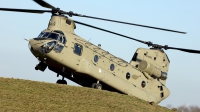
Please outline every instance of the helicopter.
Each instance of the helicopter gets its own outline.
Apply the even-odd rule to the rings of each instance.
[[[85,87],[90,87],[98,89],[104,89],[112,91],[118,91],[122,93],[137,97],[146,101],[158,103],[169,96],[169,91],[165,85],[169,64],[169,60],[167,56],[164,52],[164,50],[171,49],[179,50],[192,53],[199,53],[199,51],[187,49],[170,47],[154,44],[150,42],[143,41],[136,39],[117,33],[73,20],[72,20],[65,15],[72,16],[88,17],[89,18],[105,20],[113,22],[117,22],[127,24],[131,24],[129,23],[105,19],[82,15],[71,12],[66,12],[59,9],[41,0],[33,0],[42,6],[47,8],[51,8],[53,10],[37,10],[19,9],[15,9],[1,8],[0,10],[9,11],[27,12],[34,13],[41,13],[48,12],[53,14],[51,18],[47,29],[41,32],[38,38],[30,39],[29,42],[29,47],[33,55],[41,62],[34,69],[44,71],[47,67],[51,70],[55,72],[59,75],[63,76],[62,80],[58,80],[57,83],[61,84],[65,84],[67,83],[64,78],[71,80]],[[129,63],[121,59],[114,56],[105,50],[101,49],[101,45],[96,46],[75,34],[74,30],[76,27],[75,23],[83,25],[108,32],[114,34],[148,45],[151,49],[140,48],[136,51],[132,59]],[[180,33],[185,33],[181,32],[172,30],[150,27],[151,28],[175,32]],[[148,26],[133,24],[138,26],[149,27]]]

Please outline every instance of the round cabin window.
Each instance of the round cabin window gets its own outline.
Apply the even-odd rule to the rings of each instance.
[[[129,72],[127,72],[126,75],[126,79],[130,79],[130,75],[131,76]]]
[[[97,56],[99,55],[95,55],[94,58],[94,62],[98,62],[99,57]]]
[[[115,67],[114,64],[111,64],[110,66],[110,70],[113,71]]]
[[[143,89],[146,85],[146,82],[144,81],[142,81],[141,85]]]

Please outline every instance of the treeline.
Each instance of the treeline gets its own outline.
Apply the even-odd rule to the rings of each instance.
[[[200,112],[200,107],[196,106],[185,106],[185,105],[177,107],[176,109],[172,106],[171,105],[167,105],[167,108],[173,109],[174,111],[174,109],[179,111],[177,112]]]

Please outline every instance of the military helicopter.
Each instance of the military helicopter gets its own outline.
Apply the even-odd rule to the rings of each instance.
[[[47,67],[51,70],[57,73],[57,76],[61,75],[63,78],[57,81],[58,84],[67,84],[66,80],[63,79],[66,78],[82,86],[87,87],[91,87],[97,89],[103,89],[111,91],[115,91],[132,96],[134,96],[149,102],[153,102],[158,103],[160,102],[169,96],[170,92],[165,85],[167,79],[167,75],[170,62],[164,50],[171,49],[178,50],[191,53],[200,53],[200,51],[196,50],[187,49],[171,47],[164,45],[153,44],[152,42],[135,39],[124,35],[100,28],[94,26],[70,19],[69,17],[75,16],[96,19],[113,22],[144,27],[167,31],[186,34],[183,32],[160,28],[143,25],[136,24],[101,18],[83,15],[71,12],[73,11],[67,12],[59,9],[42,0],[33,0],[38,4],[46,8],[50,8],[52,10],[42,10],[22,9],[0,8],[0,10],[6,11],[10,11],[32,13],[43,13],[47,12],[52,14],[48,27],[37,36],[39,37],[28,40],[31,53],[41,62],[34,68],[37,70],[45,71]],[[75,23],[100,30],[120,36],[148,45],[151,49],[142,48],[138,48],[129,63],[117,57],[102,49],[100,44],[97,46],[75,34],[74,30],[76,27]]]

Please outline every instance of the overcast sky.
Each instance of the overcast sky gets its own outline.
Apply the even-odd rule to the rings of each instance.
[[[154,0],[149,1],[141,0],[128,0],[124,1],[114,0],[110,1],[106,0],[97,1],[91,0],[86,0],[82,1],[78,0],[48,0],[49,3],[66,11],[71,11],[85,15],[105,18],[152,26],[187,32],[187,34],[180,34],[133,26],[118,24],[83,18],[76,17],[72,17],[72,19],[103,28],[142,40],[164,45],[168,45],[172,47],[196,49],[200,50],[199,40],[200,42],[200,1],[198,0],[189,1],[183,0],[166,0],[168,1]],[[4,12],[0,11],[0,39],[1,37],[0,46],[0,77],[9,77],[54,83],[57,81],[56,73],[52,72],[48,69],[44,72],[39,71],[35,71],[34,66],[39,63],[36,58],[30,53],[28,46],[28,42],[24,40],[24,38],[28,39],[37,37],[39,33],[47,27],[51,14],[30,14],[26,13]],[[198,105],[200,108],[200,100],[199,96],[200,90],[199,84],[200,80],[200,54],[193,54],[175,50],[165,50],[171,62],[168,74],[167,85],[172,94],[166,99],[159,104],[163,106],[170,104],[175,107],[182,105]],[[131,59],[135,51],[139,47],[148,48],[148,46],[114,35],[79,25],[75,25],[77,26],[75,33],[80,36],[96,45],[101,44],[103,49],[129,62]],[[9,0],[0,0],[0,7],[15,8],[44,9],[46,9],[38,5],[31,0],[15,0],[17,1]],[[72,82],[68,81],[69,85],[77,85]]]

